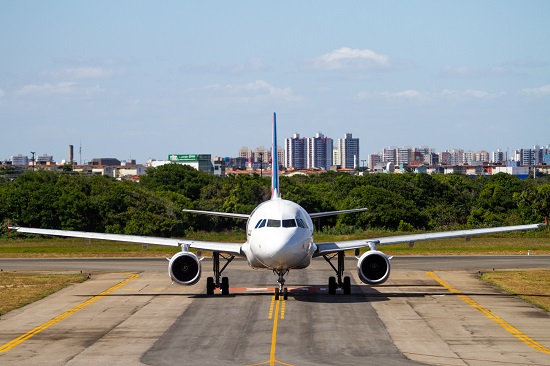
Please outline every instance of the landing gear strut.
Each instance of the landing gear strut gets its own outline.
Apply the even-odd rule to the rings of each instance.
[[[330,295],[336,294],[336,289],[342,287],[344,294],[351,294],[351,281],[349,276],[343,277],[344,267],[344,261],[345,255],[343,251],[338,252],[338,253],[331,256],[323,255],[323,257],[330,265],[334,270],[337,276],[336,278],[332,276],[329,278],[328,291]],[[332,264],[331,260],[336,257],[338,261],[337,268]]]
[[[285,280],[284,277],[289,271],[288,269],[286,270],[273,270],[273,272],[279,276],[277,282],[279,283],[279,287],[275,289],[275,300],[279,300],[281,295],[285,301],[288,299],[288,291],[286,287],[284,287]]]
[[[236,257],[234,256],[225,257],[218,252],[213,252],[213,267],[214,277],[207,277],[207,295],[213,295],[216,288],[220,288],[222,295],[229,295],[229,282],[228,277],[222,277],[220,282],[220,277],[222,273],[230,262]],[[220,257],[226,260],[225,264],[220,270]]]

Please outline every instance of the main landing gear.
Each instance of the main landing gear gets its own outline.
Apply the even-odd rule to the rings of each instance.
[[[288,300],[288,291],[286,287],[284,287],[285,280],[284,277],[289,271],[288,269],[286,270],[273,270],[273,272],[279,276],[277,282],[279,283],[279,287],[275,289],[275,300],[279,300],[281,296],[282,296],[284,300]]]
[[[214,277],[207,277],[207,295],[213,295],[216,288],[220,288],[222,295],[229,295],[229,282],[228,277],[222,277],[220,282],[220,277],[222,273],[230,262],[236,257],[234,256],[225,257],[218,252],[213,252],[213,267]],[[220,270],[220,257],[226,260],[225,264]]]
[[[337,277],[329,277],[328,291],[330,295],[336,294],[336,288],[342,288],[344,294],[351,294],[351,281],[349,275],[342,278],[344,270],[344,259],[345,255],[343,251],[341,251],[331,256],[323,255],[323,257],[330,265],[336,273]],[[338,263],[336,268],[331,261],[331,260],[337,256]]]

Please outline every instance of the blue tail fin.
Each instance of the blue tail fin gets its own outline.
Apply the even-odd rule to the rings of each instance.
[[[273,114],[272,137],[272,172],[271,195],[271,199],[275,199],[280,198],[279,183],[279,167],[277,149],[277,144],[276,121],[276,113]]]

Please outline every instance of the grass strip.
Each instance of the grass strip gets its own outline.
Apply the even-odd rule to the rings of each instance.
[[[0,316],[10,311],[24,306],[46,297],[51,294],[60,290],[74,283],[80,283],[86,280],[88,277],[80,274],[40,274],[9,272],[0,272]]]
[[[155,245],[148,245],[146,250],[142,245],[131,243],[126,243],[98,240],[87,240],[76,238],[43,238],[35,237],[26,239],[0,239],[0,258],[48,258],[79,257],[168,257],[180,250],[175,247],[171,247]],[[538,236],[514,233],[507,234],[476,236],[467,241],[463,238],[458,238],[416,242],[411,249],[407,243],[380,246],[379,249],[390,255],[398,256],[419,255],[528,255],[535,255],[550,254],[550,237],[544,233]],[[236,233],[225,233],[225,236],[196,233],[192,239],[199,240],[244,243],[245,237]],[[355,240],[362,238],[375,237],[372,233],[367,232],[362,235],[349,236],[345,235],[319,235],[315,237],[316,242]]]
[[[497,287],[510,294],[515,295],[528,302],[550,312],[550,270],[527,270],[525,271],[500,271],[484,273],[480,276],[482,280]]]

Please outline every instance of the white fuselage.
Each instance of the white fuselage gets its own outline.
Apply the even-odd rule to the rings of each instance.
[[[307,212],[300,206],[293,202],[279,198],[275,198],[260,204],[252,213],[247,223],[247,241],[243,246],[243,250],[251,266],[255,268],[267,268],[282,271],[289,269],[307,267],[316,249],[313,239],[313,223]]]

